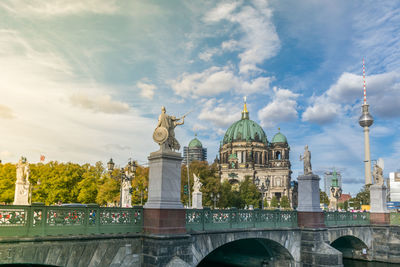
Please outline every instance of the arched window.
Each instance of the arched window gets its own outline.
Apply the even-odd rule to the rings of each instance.
[[[278,150],[275,154],[275,159],[276,159],[280,160],[281,158],[281,152],[279,151]]]

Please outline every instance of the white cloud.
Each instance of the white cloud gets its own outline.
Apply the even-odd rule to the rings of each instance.
[[[181,77],[176,80],[172,80],[168,82],[171,86],[176,94],[184,97],[193,96],[191,97],[202,96],[210,96],[219,94],[236,88],[238,84],[238,80],[230,69],[226,67],[222,68],[218,67],[212,67],[200,73],[196,73],[192,74],[184,73]]]
[[[14,118],[14,115],[12,109],[7,106],[3,105],[0,104],[0,118],[6,119],[10,119]]]
[[[221,44],[221,48],[224,50],[229,51],[234,51],[238,49],[239,43],[238,41],[232,39],[232,40],[225,41]]]
[[[99,112],[113,114],[127,113],[129,110],[129,105],[123,102],[112,100],[110,95],[101,95],[91,96],[87,94],[83,93],[72,94],[69,100],[72,105],[82,108],[90,110],[95,112]]]
[[[158,88],[153,84],[146,83],[142,81],[138,81],[136,85],[139,89],[141,89],[140,95],[145,98],[149,99],[153,99],[154,93],[154,91]]]
[[[231,40],[221,46],[229,49],[237,46],[241,48],[241,51],[238,56],[240,59],[239,68],[239,72],[245,74],[255,71],[259,72],[260,70],[257,65],[276,55],[280,47],[280,41],[273,23],[272,22],[272,12],[266,1],[254,1],[252,5],[243,4],[239,9],[238,3],[222,3],[207,13],[203,19],[207,22],[214,23],[223,20],[227,20],[233,23],[237,23],[240,29],[243,34],[240,40],[236,43]]]
[[[204,120],[208,121],[212,123],[216,126],[225,128],[230,125],[235,121],[240,120],[240,110],[237,106],[232,103],[228,103],[220,101],[219,102],[214,98],[208,100],[202,105],[203,107],[198,117],[200,120]]]
[[[302,116],[302,121],[308,121],[320,124],[330,123],[343,114],[348,108],[353,109],[360,104],[363,97],[363,85],[362,76],[344,72],[339,78],[336,83],[331,86],[328,90],[321,95],[312,99],[312,103],[305,111]],[[374,114],[387,118],[400,116],[400,112],[398,108],[400,105],[400,73],[396,72],[390,72],[387,73],[366,76],[367,97],[367,102],[371,105],[370,112]]]
[[[273,101],[268,104],[258,112],[258,116],[261,122],[262,126],[267,128],[275,126],[277,123],[287,121],[295,120],[298,115],[296,108],[297,108],[297,104],[296,100],[300,94],[296,94],[289,90],[285,89],[279,89],[275,87],[274,90],[274,94]]]
[[[190,96],[194,98],[201,96],[213,96],[228,92],[230,91],[238,94],[247,95],[255,93],[265,92],[269,91],[270,83],[273,78],[269,77],[258,77],[248,81],[240,77],[235,76],[233,70],[228,67],[212,67],[202,72],[190,74],[185,73],[176,80],[170,80],[168,83],[177,95],[184,97],[188,97]]]
[[[35,16],[43,18],[48,18],[54,16],[64,16],[76,14],[87,13],[110,14],[114,13],[117,9],[115,1],[89,0],[82,1],[78,0],[68,0],[70,1],[56,0],[49,1],[31,0],[27,1],[23,0],[14,0],[10,1],[0,1],[0,7],[13,14],[18,16],[22,16],[26,17]]]
[[[200,53],[199,56],[200,59],[207,62],[208,61],[210,61],[213,56],[217,53],[218,53],[218,49],[214,48],[210,48],[212,49],[208,49]]]

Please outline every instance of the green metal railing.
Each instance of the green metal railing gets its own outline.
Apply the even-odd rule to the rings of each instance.
[[[335,211],[337,212],[324,212],[324,218],[325,224],[327,227],[332,226],[347,226],[362,225],[366,225],[370,224],[370,216],[369,212],[339,212]]]
[[[400,226],[400,213],[396,212],[391,212],[390,215],[390,225],[395,225]]]
[[[220,230],[229,229],[258,228],[290,228],[297,227],[297,212],[293,211],[265,210],[240,210],[236,209],[222,210],[211,210],[207,208],[202,209],[190,209],[186,210],[186,230],[191,231]]]
[[[103,234],[134,233],[141,232],[143,227],[143,207],[123,208],[116,208],[100,207],[97,205],[89,205],[81,207],[46,206],[43,204],[34,204],[31,206],[22,206],[0,205],[0,237],[22,237],[45,236],[69,235],[90,234]]]

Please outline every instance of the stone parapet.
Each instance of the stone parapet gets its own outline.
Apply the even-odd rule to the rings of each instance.
[[[298,226],[304,228],[321,228],[325,227],[324,218],[324,213],[322,212],[298,212],[297,215],[298,222]]]

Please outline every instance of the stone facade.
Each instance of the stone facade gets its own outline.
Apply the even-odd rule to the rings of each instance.
[[[274,196],[279,199],[283,196],[287,196],[292,204],[293,194],[290,184],[291,180],[291,164],[289,158],[290,148],[284,135],[279,132],[273,138],[271,142],[268,141],[264,131],[258,124],[250,120],[246,105],[242,113],[242,119],[233,124],[227,131],[221,144],[219,151],[219,165],[221,182],[228,181],[232,184],[236,184],[243,181],[247,176],[253,181],[256,179],[260,180],[259,187],[263,184],[269,186],[263,197],[269,202]]]

